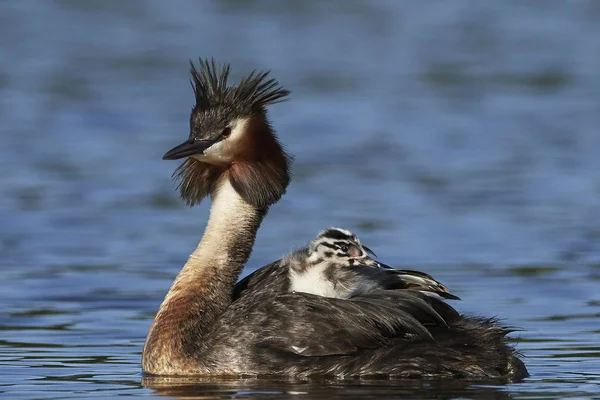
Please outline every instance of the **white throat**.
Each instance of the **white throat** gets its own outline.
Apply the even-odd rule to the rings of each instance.
[[[256,210],[242,198],[234,189],[228,179],[224,179],[213,194],[210,216],[203,236],[197,247],[189,258],[204,259],[209,257],[213,265],[216,260],[219,264],[229,262],[228,257],[229,249],[236,245],[234,241],[237,236],[237,231],[240,226],[248,226],[256,217]]]
[[[320,296],[336,298],[340,297],[339,293],[336,292],[334,285],[325,275],[325,271],[329,264],[325,262],[322,262],[314,264],[309,261],[310,265],[304,271],[300,272],[292,268],[289,269],[290,277],[290,290],[296,292],[308,293]]]

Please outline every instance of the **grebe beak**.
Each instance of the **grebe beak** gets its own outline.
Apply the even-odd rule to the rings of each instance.
[[[192,138],[168,151],[162,158],[164,160],[174,160],[179,159],[197,154],[201,154],[208,148],[218,141],[220,139],[204,140],[196,141]]]

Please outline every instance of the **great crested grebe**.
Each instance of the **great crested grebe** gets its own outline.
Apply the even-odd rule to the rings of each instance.
[[[251,251],[257,230],[269,207],[284,194],[290,180],[289,160],[267,119],[266,106],[283,100],[289,93],[265,72],[254,72],[234,86],[228,86],[229,65],[218,67],[214,62],[200,60],[200,68],[190,67],[196,103],[191,113],[189,139],[165,154],[164,159],[187,158],[174,174],[180,185],[181,195],[188,205],[194,205],[210,194],[212,201],[209,219],[201,240],[170,288],[155,317],[143,349],[142,366],[145,373],[159,375],[242,375],[331,376],[340,378],[371,375],[413,378],[480,378],[489,377],[518,379],[527,375],[526,369],[504,337],[510,331],[500,326],[492,319],[461,316],[438,297],[426,295],[416,290],[375,290],[353,295],[346,299],[324,297],[290,290],[289,266],[282,260],[269,264],[235,285]]]
[[[450,293],[447,288],[427,274],[419,271],[405,270],[397,270],[374,260],[371,256],[375,256],[374,252],[363,244],[356,235],[345,229],[331,227],[321,232],[311,242],[308,248],[298,250],[288,255],[282,261],[282,265],[289,265],[290,283],[290,291],[309,293],[321,296],[339,298],[348,298],[379,289],[388,290],[402,289],[415,290],[449,299],[460,299]]]

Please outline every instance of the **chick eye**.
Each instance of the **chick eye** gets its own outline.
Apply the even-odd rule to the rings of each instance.
[[[229,126],[227,127],[222,131],[222,135],[223,137],[227,137],[231,135],[231,129]]]
[[[348,252],[349,248],[349,246],[347,245],[344,245],[340,246],[341,251],[346,252]]]

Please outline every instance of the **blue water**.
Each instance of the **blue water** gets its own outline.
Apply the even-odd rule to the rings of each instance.
[[[316,1],[145,1],[9,0],[0,3],[0,394],[7,398],[110,398],[120,395],[145,397],[326,398],[587,398],[600,395],[600,2],[592,1]],[[522,383],[507,385],[496,382],[296,382],[274,381],[141,382],[140,351],[153,315],[170,284],[201,235],[208,211],[207,204],[190,210],[181,204],[169,176],[178,163],[161,161],[162,153],[186,138],[188,114],[194,100],[188,82],[188,59],[201,56],[231,62],[235,79],[256,68],[268,68],[293,93],[292,100],[272,107],[270,116],[283,142],[296,157],[293,184],[262,225],[247,272],[305,243],[329,224],[351,229],[388,264],[420,269],[433,275],[464,300],[454,304],[460,311],[499,317],[523,330],[512,335],[532,375]]]

